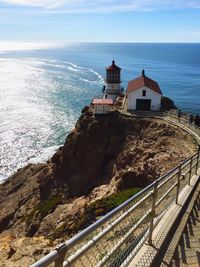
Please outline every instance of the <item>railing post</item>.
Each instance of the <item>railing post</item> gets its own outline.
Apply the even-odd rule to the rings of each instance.
[[[154,188],[152,194],[152,206],[150,214],[150,222],[149,231],[148,244],[151,245],[152,245],[152,237],[154,225],[153,226],[154,220],[154,218],[156,213],[155,211],[156,207],[157,191],[158,183],[159,182],[155,181]]]
[[[198,152],[197,159],[196,169],[195,174],[197,174],[199,166],[199,162],[200,152]]]
[[[177,184],[176,197],[176,204],[178,204],[178,200],[180,185],[181,171],[181,166],[183,165],[180,165],[179,168],[178,175]]]
[[[55,261],[55,263],[54,267],[63,267],[64,259],[65,261],[65,256],[67,251],[66,250],[66,246],[67,245],[63,244],[59,246],[55,249],[57,250],[59,254],[59,258]]]
[[[189,179],[188,183],[190,186],[190,183],[192,175],[192,170],[193,158],[192,157],[190,161],[190,165],[189,169],[190,167],[189,172]]]

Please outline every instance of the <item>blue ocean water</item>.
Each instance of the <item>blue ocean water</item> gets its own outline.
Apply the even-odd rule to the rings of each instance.
[[[140,75],[143,68],[146,75],[158,82],[164,95],[171,97],[177,106],[184,111],[196,114],[200,112],[200,44],[162,44],[102,43],[78,43],[39,45],[21,47],[13,43],[8,48],[0,46],[0,179],[9,175],[29,162],[38,162],[47,160],[60,145],[64,142],[67,132],[73,128],[82,108],[89,103],[94,96],[101,95],[101,90],[104,80],[106,66],[110,65],[113,58],[122,69],[122,84],[125,89],[128,81]]]

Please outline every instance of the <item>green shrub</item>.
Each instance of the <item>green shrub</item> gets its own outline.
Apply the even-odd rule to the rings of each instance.
[[[55,196],[54,196],[42,202],[41,202],[34,207],[31,212],[27,217],[26,215],[26,225],[29,226],[32,222],[34,216],[36,212],[43,218],[55,209],[58,204],[59,204],[61,200],[61,196],[59,195]]]
[[[55,196],[54,196],[44,201],[39,203],[38,206],[38,210],[42,217],[45,217],[46,215],[54,210],[60,202],[61,200],[61,196],[59,195]]]
[[[105,214],[118,206],[124,202],[132,196],[141,190],[140,188],[132,188],[130,189],[124,190],[120,192],[115,193],[112,195],[108,197],[103,198],[99,200],[98,200],[89,206],[88,208],[90,212],[94,212],[95,216],[101,216]]]
[[[164,110],[177,109],[177,108],[174,103],[173,100],[168,97],[164,96],[162,96],[161,101],[161,110]]]

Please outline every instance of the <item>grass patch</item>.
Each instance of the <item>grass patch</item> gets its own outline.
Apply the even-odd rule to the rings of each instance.
[[[116,193],[108,197],[103,198],[95,202],[88,207],[89,210],[94,212],[95,216],[96,217],[104,215],[108,212],[115,208],[124,202],[135,194],[141,190],[141,188],[133,188],[125,190]]]
[[[44,217],[55,209],[60,202],[61,200],[61,196],[57,195],[59,196],[55,196],[44,201],[39,203],[38,206],[38,210],[42,217]]]
[[[26,225],[29,226],[32,222],[34,216],[36,212],[43,218],[55,209],[60,202],[61,200],[61,196],[59,195],[55,196],[54,196],[44,201],[39,203],[39,204],[35,206],[31,212],[27,217],[26,221]]]

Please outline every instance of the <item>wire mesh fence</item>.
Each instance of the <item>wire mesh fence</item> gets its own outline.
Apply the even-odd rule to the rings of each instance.
[[[112,261],[119,262],[118,258],[122,259],[122,250],[128,254],[129,248],[131,243],[131,252],[134,245],[132,244],[137,243],[138,237],[142,237],[144,232],[148,230],[148,218],[150,210],[149,209],[149,203],[151,200],[151,194],[152,188],[150,187],[149,189],[145,189],[145,191],[127,202],[118,213],[114,215],[106,221],[101,223],[103,224],[92,233],[71,249],[68,250],[66,257],[69,256],[64,266],[99,266],[110,266]],[[78,251],[77,257],[70,257],[71,254],[77,253],[74,251]],[[77,250],[82,247],[82,250]],[[121,266],[116,264],[115,264],[115,266]]]

